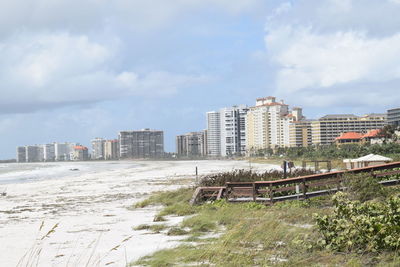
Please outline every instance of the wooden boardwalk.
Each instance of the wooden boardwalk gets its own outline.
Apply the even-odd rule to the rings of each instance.
[[[367,173],[374,177],[379,178],[400,174],[400,161],[392,163],[368,167],[354,169],[343,171],[338,171],[291,178],[271,181],[241,182],[234,183],[229,181],[225,186],[213,187],[198,187],[195,192],[190,202],[193,205],[208,200],[225,199],[231,202],[263,202],[271,204],[277,201],[281,201],[297,199],[304,199],[324,195],[331,194],[344,189],[342,183],[344,175],[349,174]],[[385,186],[392,186],[400,184],[400,179],[393,179],[378,182]]]

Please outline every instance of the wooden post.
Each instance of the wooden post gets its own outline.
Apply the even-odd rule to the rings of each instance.
[[[302,168],[304,168],[305,170],[306,166],[306,161],[303,160],[302,163]]]
[[[330,172],[332,168],[332,164],[331,161],[328,161],[327,164],[328,171]]]
[[[273,204],[273,188],[271,183],[269,186],[269,193],[270,199],[270,203]]]
[[[319,161],[315,161],[315,171],[318,172],[319,170]]]
[[[339,191],[341,186],[341,176],[339,173],[337,176],[337,191]]]
[[[302,182],[303,188],[303,198],[306,199],[307,199],[307,193],[306,195],[307,191],[306,181],[304,178]]]
[[[287,177],[287,162],[285,161],[283,161],[283,167],[284,177],[282,178],[286,179]]]
[[[253,197],[253,201],[256,202],[256,187],[255,183],[252,184],[253,188],[253,192],[252,190]]]

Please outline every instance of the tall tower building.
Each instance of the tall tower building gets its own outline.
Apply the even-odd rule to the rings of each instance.
[[[247,114],[247,148],[249,152],[261,149],[280,147],[288,147],[290,144],[290,136],[289,132],[290,124],[298,118],[303,118],[301,108],[296,108],[291,112],[289,112],[288,104],[284,104],[283,100],[277,102],[275,97],[268,97],[264,98],[258,98],[256,101],[256,106],[250,108]]]
[[[44,161],[55,161],[55,144],[44,144],[43,147],[43,153]]]
[[[104,156],[106,160],[115,160],[119,158],[119,140],[117,139],[113,140],[109,140],[105,141],[104,146]]]
[[[101,159],[105,159],[104,146],[106,141],[102,138],[96,138],[92,140],[91,139],[92,149],[92,159],[96,160]]]
[[[218,111],[207,112],[207,150],[209,156],[231,156],[233,155],[244,154],[246,150],[246,115],[249,109],[244,105],[222,108]]]
[[[245,153],[246,149],[246,115],[249,109],[244,105],[240,105],[227,108],[222,108],[220,111],[220,129],[221,135],[220,139],[221,145],[221,156],[225,156],[240,155]]]
[[[207,112],[206,117],[207,115],[207,152],[209,156],[216,157],[221,156],[221,123],[220,112],[216,111],[210,111],[212,112]]]

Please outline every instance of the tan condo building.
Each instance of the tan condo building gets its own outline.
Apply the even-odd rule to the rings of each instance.
[[[291,111],[289,111],[289,106],[282,101],[277,102],[275,97],[271,97],[262,98],[256,99],[256,106],[250,108],[247,114],[247,125],[246,129],[247,141],[246,143],[248,152],[252,153],[255,150],[279,147],[290,147],[290,129],[292,123],[303,119],[302,110],[301,108],[295,108]]]

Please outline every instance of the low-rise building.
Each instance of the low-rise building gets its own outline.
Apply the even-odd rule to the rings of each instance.
[[[387,121],[387,114],[370,114],[363,116],[356,116],[352,114],[339,114],[337,115],[327,115],[319,119],[312,122],[312,142],[317,145],[321,144],[322,145],[334,143],[336,138],[340,136],[342,133],[353,132],[364,134],[369,130],[378,129],[382,129],[386,125]]]
[[[373,129],[364,134],[362,134],[355,132],[351,132],[343,133],[338,137],[335,140],[336,144],[340,146],[340,145],[347,144],[367,144],[365,143],[374,144],[382,144],[384,139],[380,135],[380,129]]]

